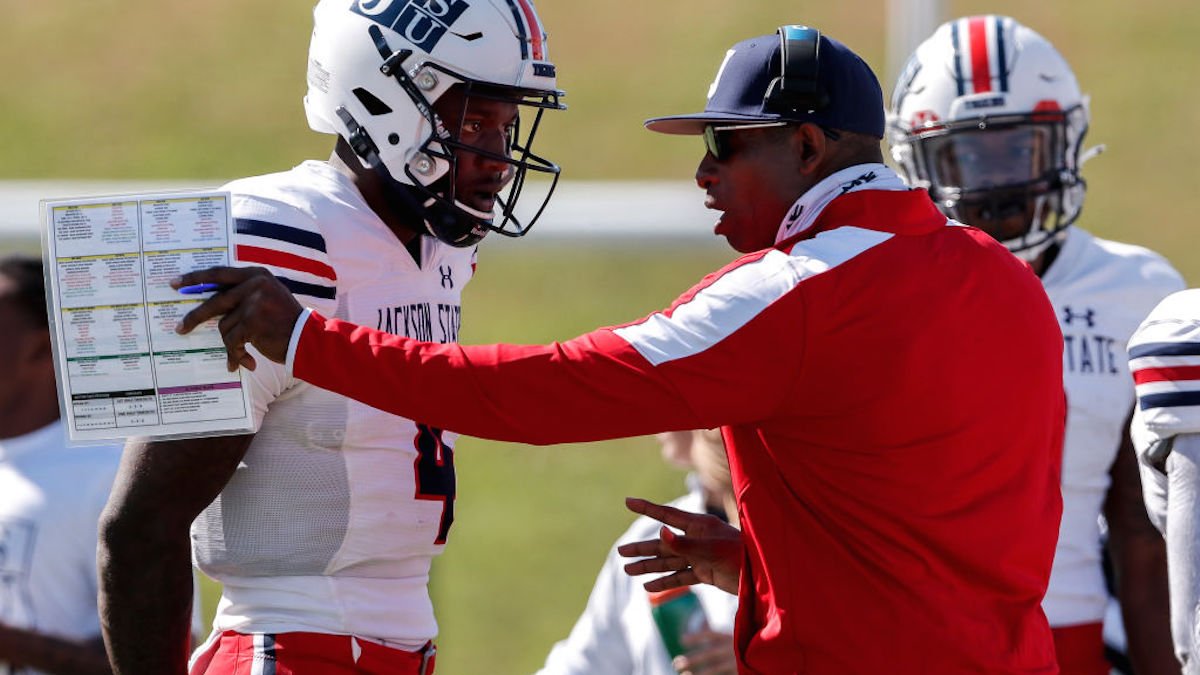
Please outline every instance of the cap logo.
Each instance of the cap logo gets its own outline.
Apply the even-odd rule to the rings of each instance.
[[[426,52],[431,52],[453,25],[470,6],[466,0],[355,0],[350,8],[353,12],[369,19],[402,35],[410,42]]]
[[[719,68],[715,77],[708,90],[706,98],[711,100],[718,88],[722,76],[727,65],[735,54],[735,50],[731,49],[726,52],[726,54]]]

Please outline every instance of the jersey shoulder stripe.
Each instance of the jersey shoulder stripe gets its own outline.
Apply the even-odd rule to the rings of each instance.
[[[327,253],[325,238],[319,233],[279,224],[260,220],[239,218],[235,218],[234,222],[236,230],[239,235],[248,235],[281,241]]]
[[[1134,380],[1140,422],[1155,438],[1164,439],[1182,433],[1200,433],[1200,294],[1193,290],[1178,292],[1167,297],[1153,310],[1131,338],[1128,349],[1130,370]]]
[[[326,263],[283,251],[248,245],[237,245],[237,260],[244,262],[248,262],[285,268],[304,272],[333,281],[337,280],[336,270]]]
[[[234,218],[238,241],[236,251],[238,263],[261,265],[268,268],[294,295],[332,301],[336,300],[338,275],[328,255],[325,238],[319,232],[260,219]],[[333,307],[320,303],[319,307],[333,312]]]
[[[805,280],[828,271],[893,237],[890,233],[851,227],[840,227],[799,243],[786,252],[778,250],[752,254],[729,266],[718,277],[706,279],[699,291],[693,290],[669,312],[657,312],[636,323],[617,328],[613,332],[628,343],[654,366],[704,352],[739,330],[779,299],[793,291]]]
[[[1183,392],[1154,394],[1144,394],[1139,396],[1139,406],[1144,411],[1159,408],[1184,407],[1200,405],[1200,391],[1187,391]],[[1195,385],[1200,385],[1198,381]]]
[[[293,295],[302,295],[315,297],[330,300],[336,300],[336,287],[303,282],[292,279],[276,274],[276,279],[280,281]]]
[[[1200,356],[1200,342],[1157,342],[1151,343],[1131,345],[1129,352],[1130,359],[1136,359],[1155,356]]]
[[[1161,367],[1148,366],[1133,372],[1134,379],[1136,384],[1146,384],[1154,382],[1200,380],[1200,365],[1193,365],[1189,366]]]

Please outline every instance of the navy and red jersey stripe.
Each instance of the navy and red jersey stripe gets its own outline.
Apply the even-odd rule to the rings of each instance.
[[[326,241],[320,233],[272,222],[254,219],[234,218],[234,224],[238,235],[267,240],[281,242],[302,250],[296,253],[240,242],[236,248],[238,262],[257,264],[271,267],[277,279],[294,294],[332,300],[336,298],[336,288],[337,274],[333,267],[323,260],[327,257]],[[296,279],[286,273],[296,272],[323,280],[328,280],[329,284]],[[311,251],[311,256],[303,255],[304,248]]]

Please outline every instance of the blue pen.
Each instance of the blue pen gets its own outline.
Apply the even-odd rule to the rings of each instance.
[[[222,286],[214,283],[203,283],[201,284],[185,286],[178,289],[178,293],[191,295],[200,294],[222,290]]]

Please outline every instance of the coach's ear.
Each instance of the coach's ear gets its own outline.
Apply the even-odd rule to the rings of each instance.
[[[788,140],[792,155],[795,159],[797,164],[797,170],[801,175],[810,176],[819,174],[824,168],[830,149],[826,135],[820,127],[813,123],[802,123],[791,127],[792,132]]]

